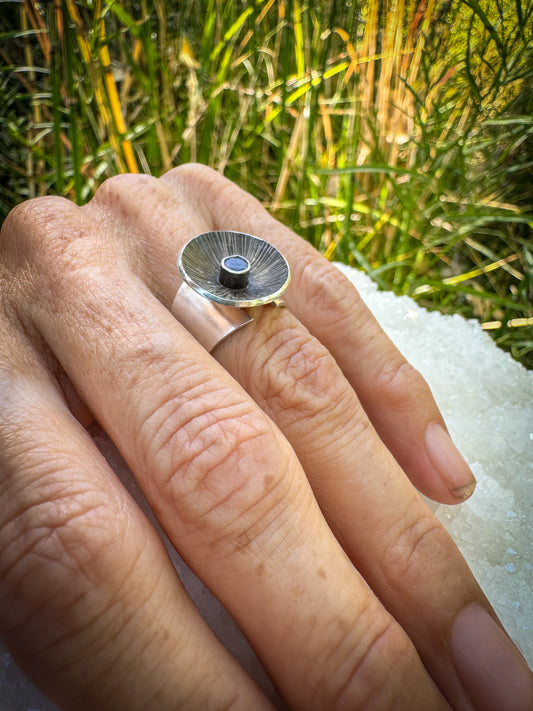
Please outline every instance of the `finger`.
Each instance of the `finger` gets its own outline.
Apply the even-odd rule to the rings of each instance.
[[[58,389],[32,351],[7,336],[7,325],[0,346],[0,632],[25,672],[63,709],[163,710],[168,709],[268,709],[272,707],[207,628],[179,582],[159,538],[116,479],[86,433],[72,417]],[[21,358],[21,369],[14,363]]]
[[[330,351],[355,389],[377,432],[416,486],[425,494],[444,503],[457,503],[470,496],[476,486],[473,474],[450,439],[442,416],[425,381],[397,350],[379,326],[350,283],[336,268],[328,263],[308,244],[296,238],[291,231],[269,215],[255,199],[219,174],[202,166],[182,166],[164,175],[162,180],[174,186],[178,194],[184,191],[184,185],[202,195],[211,216],[213,229],[234,229],[237,224],[241,231],[254,233],[273,243],[284,253],[292,268],[292,284],[285,298],[290,309],[297,317]]]
[[[115,238],[120,231],[109,231],[103,245],[115,255],[111,266],[101,255],[105,222],[96,199],[91,211],[72,207],[69,221],[64,212],[58,221],[48,201],[46,240],[33,238],[35,214],[20,212],[10,226],[18,241],[30,240],[38,253],[40,269],[27,278],[42,297],[39,303],[32,299],[21,318],[41,333],[92,411],[112,437],[130,465],[169,536],[185,558],[232,613],[252,641],[283,694],[295,709],[334,709],[364,707],[371,700],[376,707],[447,708],[406,635],[376,599],[346,557],[324,521],[294,453],[274,425],[234,381],[177,323],[139,280],[134,278]],[[153,214],[153,193],[167,189],[155,180],[141,182],[150,189],[121,192],[125,181],[113,181],[105,190],[115,192],[112,203],[120,216],[129,200]]]
[[[296,451],[330,524],[352,559],[380,598],[415,641],[425,663],[456,708],[468,708],[468,694],[479,687],[486,689],[485,676],[486,661],[471,670],[464,684],[456,648],[452,649],[449,632],[462,617],[462,611],[474,603],[486,612],[487,627],[497,624],[491,609],[452,540],[416,494],[372,428],[354,393],[329,353],[302,327],[288,310],[257,309],[253,324],[225,341],[214,351],[215,355],[280,427]],[[489,692],[494,700],[502,687],[495,673],[496,690]],[[515,650],[511,656],[523,668],[523,662]],[[166,208],[161,203],[156,213],[164,216]],[[499,657],[494,653],[493,668],[499,668]]]
[[[469,709],[471,696],[483,689],[485,701],[479,708],[488,708],[486,699],[490,697],[496,709],[506,691],[499,674],[505,650],[509,650],[509,663],[523,670],[523,678],[530,676],[523,661],[508,639],[482,657],[471,655],[468,675],[462,674],[462,648],[451,643],[450,629],[464,638],[468,623],[462,613],[472,606],[484,611],[486,628],[497,628],[497,619],[450,536],[418,496],[401,469],[380,440],[338,367],[322,345],[300,326],[289,310],[257,309],[253,324],[220,344],[214,354],[279,426],[293,446],[332,529],[351,559],[380,599],[413,640],[426,667],[454,709]],[[493,669],[492,684],[488,683],[487,667]]]

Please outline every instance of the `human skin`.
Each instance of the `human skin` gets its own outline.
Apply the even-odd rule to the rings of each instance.
[[[266,710],[272,706],[205,625],[184,590],[158,536],[99,453],[84,427],[95,418],[119,448],[173,545],[237,620],[291,709],[341,711],[348,709],[532,709],[533,675],[503,629],[451,538],[418,496],[415,486],[438,502],[457,503],[472,493],[476,481],[449,437],[428,386],[388,340],[347,280],[307,244],[270,216],[253,197],[205,166],[185,165],[160,178],[124,175],[105,182],[88,205],[80,207],[58,197],[39,198],[16,207],[2,227],[0,244],[0,632],[23,669],[62,709]],[[175,263],[179,248],[194,235],[214,229],[231,229],[259,235],[279,248],[290,262],[293,280],[285,296],[288,309],[255,308],[253,322],[207,353],[168,311],[180,282]]]

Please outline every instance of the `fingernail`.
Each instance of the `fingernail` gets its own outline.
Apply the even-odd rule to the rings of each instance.
[[[462,609],[455,619],[451,630],[450,643],[451,655],[459,677],[475,708],[490,711],[533,709],[533,675],[519,652],[505,633],[489,613],[478,604],[472,604]]]
[[[431,463],[447,486],[453,496],[459,501],[465,500],[471,496],[476,486],[476,480],[468,465],[444,428],[439,423],[431,423],[426,430],[425,440],[426,450]]]

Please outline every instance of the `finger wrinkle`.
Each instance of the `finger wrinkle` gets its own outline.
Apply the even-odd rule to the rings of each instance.
[[[333,362],[328,352],[300,329],[289,327],[271,332],[262,343],[254,344],[255,357],[262,357],[259,366],[259,374],[261,385],[265,388],[266,398],[282,399],[287,407],[304,408],[311,397],[329,401],[328,390],[335,378]]]
[[[93,644],[93,651],[108,650],[104,639],[111,639],[114,629],[120,637],[127,617],[139,611],[139,599],[149,601],[158,577],[158,568],[149,578],[134,576],[141,557],[148,545],[139,537],[133,546],[131,536],[126,556],[119,553],[129,533],[129,518],[120,505],[113,513],[104,494],[101,504],[95,503],[93,495],[89,506],[80,503],[80,497],[74,494],[72,505],[64,506],[64,499],[45,502],[28,510],[23,523],[25,531],[16,533],[11,546],[17,548],[9,561],[9,547],[4,547],[0,560],[2,567],[2,594],[8,605],[0,606],[11,610],[10,618],[1,622],[17,643],[26,637],[27,648],[48,653],[57,646],[59,652],[72,637],[79,651]],[[35,636],[35,631],[46,623],[46,633]],[[125,603],[131,598],[135,604],[129,606]],[[137,581],[136,585],[130,584],[132,579]],[[120,556],[120,566],[115,564]]]
[[[259,366],[259,386],[267,403],[277,402],[282,409],[297,413],[298,419],[315,419],[315,423],[331,420],[338,426],[341,410],[346,415],[352,405],[349,387],[331,356],[318,342],[306,335],[294,331],[287,336],[286,332],[277,333],[272,337],[265,344],[269,351],[268,356]]]
[[[267,316],[259,316],[256,327],[242,336],[247,339],[244,347],[241,341],[233,351],[251,351],[253,346],[254,357],[235,357],[230,343],[221,355],[230,371],[237,369],[238,378],[254,398],[268,414],[278,421],[300,456],[305,459],[332,437],[335,441],[335,453],[329,461],[331,465],[342,456],[341,449],[353,448],[355,440],[360,441],[374,432],[352,389],[328,351],[299,324],[295,322],[290,313],[281,318],[269,321]]]
[[[112,589],[106,591],[105,598],[92,614],[84,614],[77,627],[70,630],[57,644],[78,636],[83,639],[83,645],[80,649],[80,658],[92,658],[105,649],[107,661],[106,667],[101,670],[101,677],[108,676],[108,668],[118,662],[117,668],[121,667],[125,655],[143,657],[145,651],[157,646],[160,642],[152,637],[141,637],[135,634],[135,628],[139,617],[144,615],[145,610],[150,614],[152,600],[163,574],[154,570],[154,576],[132,585],[137,578],[137,569],[145,567],[141,560],[145,550],[139,550],[132,556],[127,568],[121,572],[120,580],[115,583]],[[83,608],[92,606],[86,603],[94,593],[92,589],[86,589],[77,600]],[[50,652],[54,647],[42,648],[42,652]],[[132,635],[128,634],[128,628],[133,628]],[[95,684],[99,677],[95,676]],[[101,635],[104,628],[106,633]]]
[[[337,678],[340,682],[338,688],[334,689],[331,702],[332,711],[350,710],[354,708],[365,709],[368,701],[372,700],[372,706],[377,702],[376,695],[383,679],[373,679],[369,685],[372,675],[368,680],[364,678],[364,665],[375,653],[375,648],[380,647],[382,642],[390,632],[391,623],[390,620],[387,624],[378,626],[376,623],[365,641],[358,640],[356,654],[344,654],[339,662],[338,650],[346,652],[346,638],[341,639],[339,644],[334,650],[338,663],[337,670],[334,674],[333,679]],[[371,674],[375,674],[374,669]]]
[[[197,490],[204,489],[205,485],[217,471],[228,472],[232,469],[240,469],[239,464],[244,458],[245,452],[240,451],[250,446],[259,447],[267,437],[262,429],[258,430],[248,419],[248,413],[236,417],[235,407],[214,409],[202,416],[197,416],[184,425],[169,439],[167,444],[177,455],[177,464],[165,485],[177,478],[183,480],[184,471],[188,471],[187,478],[189,478],[193,468],[198,475],[191,477],[192,489]]]
[[[42,392],[38,392],[45,384],[38,381],[33,389],[30,383],[25,383],[19,397],[6,406],[2,406],[2,416],[0,420],[0,460],[3,466],[3,474],[0,480],[6,486],[21,486],[21,493],[32,491],[29,486],[39,486],[40,491],[48,484],[61,486],[64,470],[80,469],[74,458],[78,453],[73,442],[62,434],[73,424],[77,436],[81,437],[84,444],[89,442],[88,436],[71,418],[61,394],[56,386]],[[42,431],[36,435],[37,422]]]
[[[331,704],[331,711],[351,711],[356,708],[365,711],[398,708],[421,708],[417,706],[408,706],[408,694],[407,690],[411,673],[410,665],[415,666],[418,661],[414,650],[402,631],[390,618],[384,621],[382,614],[372,626],[364,642],[359,644],[355,658],[349,654],[340,665],[340,684],[333,694]],[[396,677],[396,683],[391,681],[391,677]],[[428,698],[428,709],[432,707]]]
[[[50,196],[22,203],[19,210],[8,223],[6,232],[11,238],[3,260],[11,275],[20,281],[28,299],[42,300],[50,287],[48,283],[53,277],[67,280],[71,274],[75,274],[85,266],[106,251],[106,240],[102,238],[95,222],[87,220],[81,209],[63,198]]]
[[[190,369],[179,373],[175,387],[172,387],[174,381],[161,387],[153,396],[151,406],[142,413],[138,439],[147,466],[156,461],[163,459],[170,464],[170,469],[175,470],[183,466],[192,464],[195,460],[200,464],[198,457],[202,454],[205,444],[216,444],[217,440],[224,442],[227,435],[231,436],[248,423],[251,434],[265,429],[265,423],[258,424],[250,402],[238,399],[238,393],[231,392],[228,387],[210,379],[208,375],[193,367],[198,376],[194,383],[194,375],[189,379],[186,374]],[[203,431],[210,435],[203,439]]]
[[[119,685],[131,683],[123,675],[136,666],[136,659],[156,658],[162,642],[167,643],[164,632],[148,635],[139,634],[139,626],[145,627],[146,620],[154,616],[153,601],[160,575],[153,565],[154,578],[143,575],[143,585],[130,585],[136,577],[136,570],[142,554],[150,555],[143,550],[137,554],[127,571],[121,571],[121,578],[112,586],[84,586],[75,597],[68,601],[63,595],[64,612],[61,625],[53,625],[45,639],[39,637],[32,642],[33,648],[31,655],[37,665],[43,666],[43,659],[65,659],[64,665],[78,668],[78,673],[87,679],[87,673],[83,660],[92,659],[90,674],[90,690],[82,684],[76,691],[79,696],[76,708],[86,707],[88,696],[98,689],[98,696],[112,698]],[[50,613],[45,609],[38,609],[27,619],[26,624],[30,634],[42,615]],[[69,658],[64,657],[66,648],[70,650]]]
[[[441,524],[429,511],[421,512],[419,506],[416,510],[409,512],[399,520],[395,526],[383,534],[381,538],[384,544],[384,549],[381,561],[381,566],[391,588],[402,595],[404,590],[411,586],[416,586],[420,580],[424,578],[425,572],[431,568],[433,576],[438,576],[439,568],[444,574],[448,565],[447,561],[455,560],[457,554],[457,550],[452,540]]]
[[[261,466],[267,452],[272,449],[272,437],[266,432],[263,423],[259,427],[250,420],[249,411],[237,416],[235,407],[212,410],[202,416],[197,416],[181,427],[169,438],[166,446],[169,452],[167,469],[160,482],[160,487],[170,493],[172,502],[187,520],[201,518],[201,526],[205,525],[207,512],[219,511],[224,501],[224,507],[230,509],[235,505],[239,511],[257,487],[254,474]],[[233,500],[243,498],[239,505]]]
[[[413,655],[410,643],[401,629],[393,619],[380,605],[378,600],[372,594],[362,595],[358,605],[354,605],[347,590],[347,600],[338,600],[335,617],[321,616],[308,624],[309,636],[306,642],[310,647],[321,651],[308,661],[308,668],[303,670],[303,685],[306,690],[306,698],[313,700],[305,709],[326,709],[333,711],[350,711],[354,709],[404,708],[400,699],[395,699],[396,705],[387,696],[389,689],[403,685],[390,684],[390,679],[401,664],[395,657],[400,648],[407,649],[411,662]],[[300,708],[297,695],[294,700],[294,708]],[[343,605],[348,599],[351,603]]]
[[[291,313],[261,309],[255,315],[254,326],[239,334],[240,342],[225,344],[227,353],[221,352],[230,369],[237,368],[246,384],[247,389],[260,393],[266,402],[281,401],[286,408],[292,407],[306,409],[311,398],[328,399],[328,391],[335,382],[334,364],[330,355],[294,318]]]
[[[172,342],[161,342],[153,337],[144,345],[136,346],[133,355],[136,367],[129,375],[129,387],[143,392],[142,427],[141,436],[146,432],[146,440],[151,441],[152,437],[160,430],[162,423],[173,421],[182,409],[187,405],[187,412],[202,412],[209,408],[212,399],[213,404],[221,405],[227,401],[230,396],[227,386],[217,382],[212,372],[204,363],[191,359],[181,359],[177,364],[175,355],[171,350]],[[209,401],[209,404],[201,404],[202,399]],[[125,359],[129,360],[129,354],[125,354]]]
[[[298,296],[306,310],[310,310],[314,315],[327,316],[329,327],[341,333],[341,328],[353,327],[357,308],[361,310],[361,300],[351,282],[336,268],[316,253],[304,257],[299,264],[295,277],[299,285]]]
[[[186,529],[176,535],[183,541],[183,536],[201,534],[201,545],[215,546],[242,533],[243,526],[259,531],[259,521],[268,516],[273,520],[280,501],[287,500],[292,481],[288,474],[287,460],[292,461],[285,450],[281,453],[278,437],[272,433],[263,418],[258,416],[246,401],[236,401],[232,394],[230,404],[223,393],[223,405],[217,405],[201,399],[194,400],[188,412],[177,421],[174,411],[184,410],[182,402],[170,404],[170,417],[168,403],[162,407],[167,424],[160,429],[150,420],[149,430],[156,433],[147,447],[147,461],[158,467],[161,474],[149,484],[156,511],[164,506],[159,502],[166,500],[165,509],[169,507],[178,514],[179,526]],[[161,410],[154,416],[160,422]]]
[[[431,395],[429,387],[418,371],[407,361],[402,357],[398,355],[394,359],[386,362],[379,366],[374,378],[374,388],[380,393],[381,397],[385,397],[390,408],[400,412],[411,412],[416,411],[416,404],[427,400]]]
[[[246,519],[248,524],[246,529],[235,538],[232,531],[232,537],[236,550],[242,551],[253,543],[257,543],[258,539],[267,536],[268,530],[273,530],[278,546],[282,546],[289,536],[292,544],[296,543],[294,533],[298,531],[293,518],[293,526],[289,532],[286,524],[289,518],[286,512],[293,509],[298,497],[295,492],[291,492],[291,480],[287,471],[284,475],[273,477],[274,483],[267,484],[260,493],[260,500],[249,502],[247,507],[240,509],[232,524]],[[256,547],[258,558],[262,558],[261,549]],[[292,502],[289,496],[289,492],[294,496]],[[253,520],[253,525],[248,521]]]
[[[92,483],[84,481],[72,476],[72,470],[69,469],[66,477],[62,462],[53,462],[51,457],[45,456],[47,471],[42,473],[42,464],[24,466],[24,476],[18,475],[15,469],[10,479],[6,479],[2,492],[2,496],[9,497],[9,505],[5,511],[11,511],[11,515],[3,516],[0,522],[0,526],[8,525],[23,517],[27,517],[31,520],[39,517],[34,515],[33,508],[46,504],[51,506],[53,501],[58,503],[56,507],[54,503],[54,514],[71,509],[67,506],[62,506],[63,502],[67,505],[69,501],[78,501],[94,493],[94,487]],[[37,470],[34,475],[32,469]]]
[[[117,531],[116,517],[110,517],[108,496],[94,490],[75,490],[47,500],[39,499],[45,493],[40,491],[33,502],[21,502],[20,508],[1,523],[0,534],[3,543],[0,558],[2,567],[0,577],[6,581],[9,575],[13,575],[20,562],[30,556],[47,561],[61,564],[67,570],[81,572],[94,582],[93,561],[116,535]]]

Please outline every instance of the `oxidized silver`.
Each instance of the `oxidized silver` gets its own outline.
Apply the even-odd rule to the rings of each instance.
[[[253,319],[243,308],[269,304],[282,305],[280,298],[290,282],[290,271],[288,263],[281,253],[268,242],[249,234],[231,231],[214,231],[199,235],[188,242],[181,251],[178,258],[178,267],[183,283],[178,290],[171,309],[173,314],[209,352],[222,340]]]

